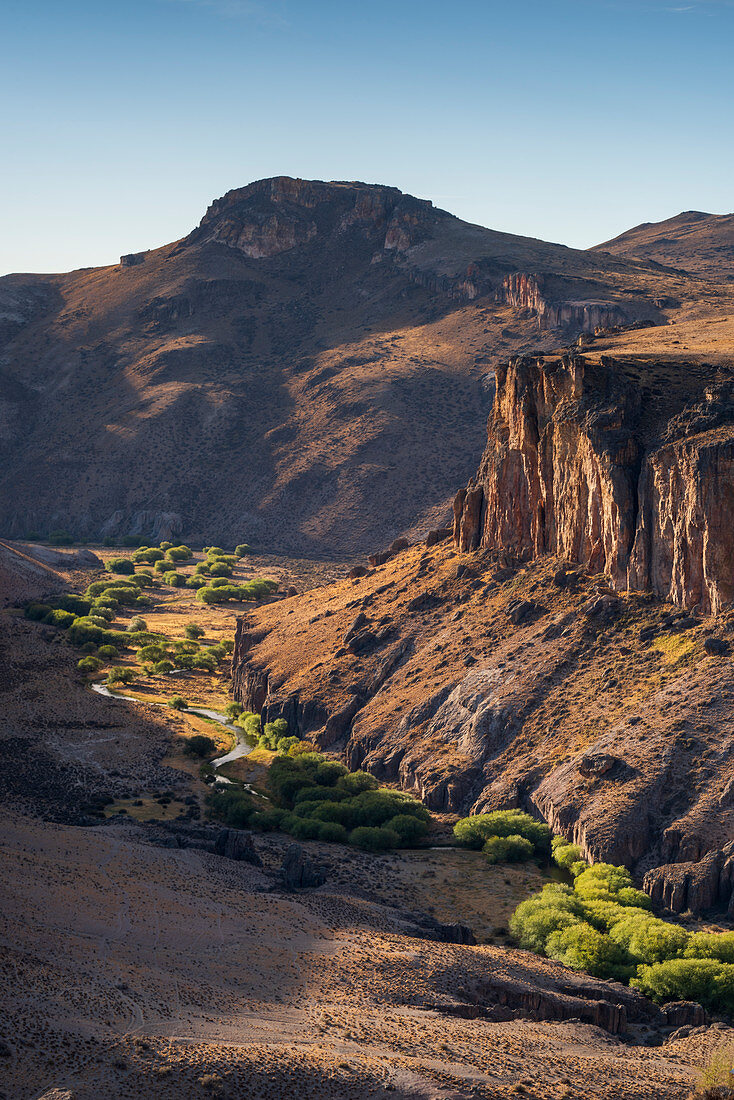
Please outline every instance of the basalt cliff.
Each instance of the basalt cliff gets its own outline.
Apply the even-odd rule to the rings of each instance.
[[[594,359],[571,355],[561,358],[518,358],[499,368],[487,447],[477,476],[456,496],[454,537],[459,550],[494,549],[524,561],[549,553],[584,565],[593,573],[606,573],[615,589],[647,591],[681,606],[715,613],[731,602],[734,591],[734,550],[730,541],[734,520],[734,371],[721,367],[714,372],[691,364],[683,380],[672,373],[664,391],[640,384],[639,364],[602,355]],[[700,384],[691,396],[693,380]]]

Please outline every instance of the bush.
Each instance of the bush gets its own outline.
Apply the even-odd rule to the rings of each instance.
[[[154,568],[154,572],[158,574],[164,574],[170,570],[170,565],[171,563],[164,558],[159,559],[161,560],[156,561]]]
[[[158,661],[153,664],[152,669],[153,674],[158,675],[162,675],[170,673],[174,668],[173,663],[168,659],[165,658]]]
[[[187,701],[181,695],[174,695],[168,702],[169,707],[181,711],[187,709],[188,705]]]
[[[387,830],[396,834],[402,847],[410,847],[425,837],[429,827],[427,823],[411,815],[398,814],[386,822],[385,826]]]
[[[127,631],[130,632],[147,631],[147,623],[141,616],[134,616],[133,617],[128,624]]]
[[[690,935],[684,954],[686,957],[715,959],[728,964],[734,964],[734,932],[726,932],[724,933],[695,933]]]
[[[550,935],[555,931],[570,927],[583,919],[584,912],[580,901],[571,888],[555,884],[548,884],[539,892],[518,905],[510,919],[510,931],[521,947],[542,954],[546,954],[546,944]]]
[[[454,834],[460,845],[480,850],[490,837],[499,837],[520,836],[530,841],[537,855],[543,857],[550,856],[551,840],[551,831],[548,826],[519,810],[514,809],[506,811],[499,811],[471,816],[460,820],[454,827]]]
[[[191,549],[184,545],[174,547],[170,546],[166,549],[165,554],[166,558],[172,562],[179,562],[190,561],[193,557],[193,553]]]
[[[98,671],[101,666],[102,662],[95,657],[91,656],[87,656],[78,661],[77,668],[84,673],[92,673]]]
[[[675,959],[638,968],[637,975],[629,984],[659,1003],[680,1000],[694,1000],[700,1002],[708,1011],[721,1012],[730,1015],[734,1012],[734,965],[720,962],[713,959]]]
[[[80,616],[88,614],[91,608],[91,604],[90,600],[77,594],[68,593],[51,599],[51,605],[55,608],[72,612],[76,615]]]
[[[51,609],[42,620],[47,624],[55,626],[61,629],[66,629],[72,625],[76,617],[72,612],[58,609]],[[106,620],[102,618],[97,622],[106,624]]]
[[[635,962],[651,964],[674,958],[682,954],[688,942],[689,934],[679,926],[656,918],[649,913],[637,912],[614,923],[610,931],[611,939],[625,949]]]
[[[135,671],[129,667],[117,666],[110,669],[107,676],[107,681],[108,685],[123,684],[127,684],[135,681],[136,677]]]
[[[73,543],[73,538],[66,530],[58,530],[50,533],[48,537],[48,541],[51,545],[58,546],[71,546]]]
[[[333,823],[325,822],[319,826],[317,837],[321,842],[341,843],[346,844],[348,839],[348,834],[345,827],[337,823]]]
[[[251,547],[247,544],[238,544],[235,549],[234,554],[238,560],[251,552]]]
[[[224,578],[232,576],[233,570],[230,565],[223,561],[216,561],[210,568],[210,576],[215,577]]]
[[[212,756],[216,748],[216,743],[213,738],[203,734],[197,734],[187,739],[185,743],[184,750],[187,754],[203,758]]]
[[[50,605],[38,602],[31,602],[25,605],[24,612],[24,617],[31,621],[42,621],[45,617],[52,609]]]
[[[215,790],[208,795],[206,800],[210,815],[231,828],[246,828],[254,814],[255,810],[251,797],[248,792],[237,790]]]
[[[185,635],[188,639],[197,640],[205,635],[205,629],[198,624],[193,622],[187,624],[185,627]],[[243,707],[240,707],[240,711],[237,713],[241,713]],[[229,704],[238,706],[240,704]]]
[[[99,647],[98,652],[98,656],[106,660],[119,658],[118,648],[112,645],[106,644]]]
[[[123,575],[134,574],[135,568],[133,561],[129,558],[119,557],[117,558],[112,558],[108,560],[105,567],[108,572]]]
[[[546,953],[552,958],[575,970],[582,970],[599,978],[623,980],[629,978],[635,971],[628,954],[607,935],[601,933],[585,922],[578,922],[568,927],[556,930],[549,935],[546,945]]]
[[[554,838],[553,851],[553,861],[559,866],[571,872],[571,869],[581,863],[583,870],[586,866],[585,860],[583,861],[580,847],[571,843],[566,843],[556,844],[555,840],[562,838]]]
[[[485,842],[482,851],[489,863],[494,864],[502,862],[522,862],[531,859],[534,854],[534,848],[532,843],[524,837],[517,835],[511,835],[506,837],[492,836]]]
[[[137,652],[138,659],[142,661],[160,661],[166,657],[167,651],[163,645],[156,643],[141,647]]]
[[[163,573],[163,580],[166,585],[173,587],[183,587],[187,580],[186,574],[174,571]]]
[[[349,837],[349,843],[364,850],[373,852],[386,850],[398,846],[400,839],[397,834],[385,828],[367,827],[358,827],[353,829]]]
[[[192,589],[199,589],[206,586],[206,580],[200,576],[195,575],[187,578],[185,585],[185,587]]]
[[[362,770],[357,770],[355,772],[344,774],[339,781],[340,788],[350,795],[357,795],[365,791],[372,790],[376,790],[379,786],[378,780],[373,776]]]
[[[145,563],[150,564],[154,564],[164,559],[165,555],[163,551],[157,548],[149,547],[141,547],[131,555],[131,560],[137,564]]]

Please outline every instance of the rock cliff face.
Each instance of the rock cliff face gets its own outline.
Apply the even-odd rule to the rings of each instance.
[[[220,241],[254,259],[271,257],[318,238],[321,243],[343,237],[351,231],[362,234],[377,247],[389,252],[401,252],[422,239],[437,220],[451,216],[434,209],[430,201],[416,199],[390,187],[378,187],[355,183],[328,183],[276,176],[227,193],[209,207],[195,235],[196,240],[206,239]]]
[[[542,276],[518,272],[505,276],[501,291],[498,295],[499,299],[516,308],[528,311],[537,316],[540,328],[571,328],[577,332],[591,333],[597,330],[625,324],[629,319],[627,313],[616,303],[604,300],[550,300],[544,290],[544,281]]]
[[[701,402],[691,403],[673,387],[661,395],[641,385],[633,364],[602,357],[597,361],[571,356],[555,360],[518,358],[499,369],[487,445],[478,474],[456,498],[454,536],[459,550],[495,549],[524,561],[548,553],[587,565],[594,572],[605,572],[617,589],[649,590],[682,606],[716,612],[733,598],[734,560],[729,533],[734,522],[734,401],[728,379],[709,385]]]

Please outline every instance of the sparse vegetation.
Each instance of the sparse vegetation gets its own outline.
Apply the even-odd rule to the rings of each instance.
[[[187,739],[184,748],[184,750],[187,754],[202,758],[211,757],[216,749],[216,743],[213,738],[203,734],[197,734]],[[174,705],[172,700],[170,705]]]
[[[187,701],[181,695],[174,695],[169,701],[168,705],[173,709],[181,711],[187,709],[188,705]]]
[[[108,559],[105,567],[109,572],[121,575],[129,575],[135,573],[135,565],[131,558],[121,557]]]

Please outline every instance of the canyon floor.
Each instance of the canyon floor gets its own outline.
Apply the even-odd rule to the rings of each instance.
[[[1,1093],[7,1100],[225,1097],[424,1098],[585,1097],[685,1099],[710,1055],[734,1036],[723,1024],[695,1028],[685,1037],[649,1022],[643,997],[511,947],[506,921],[517,902],[538,888],[545,874],[533,865],[490,867],[478,853],[441,849],[371,855],[337,845],[303,844],[308,856],[326,867],[326,884],[314,889],[286,891],[279,870],[290,839],[274,833],[254,836],[260,867],[193,848],[165,846],[165,814],[150,822],[114,812],[101,824],[85,824],[83,806],[100,790],[115,795],[115,808],[147,795],[146,818],[161,793],[175,806],[204,792],[197,770],[180,752],[194,717],[154,705],[173,690],[142,685],[137,703],[93,695],[75,667],[79,655],[56,630],[20,619],[12,603],[0,612],[0,688],[3,706],[0,845],[5,898],[0,914],[2,991],[0,1002]],[[386,574],[354,583],[339,565],[263,557],[241,567],[298,587],[300,594],[247,613],[253,622],[289,622],[285,662],[326,598],[347,604]],[[189,591],[173,590],[146,616],[150,625],[178,635],[193,616],[213,639],[233,631],[235,607],[201,607]],[[24,597],[66,584],[78,590],[98,575],[93,569],[63,569],[41,575],[15,561],[27,581]],[[230,691],[226,675],[190,674],[184,689],[192,701],[221,705]],[[424,928],[429,919],[471,926],[477,945],[438,942]],[[444,543],[431,551],[432,566],[456,571],[456,558]],[[396,581],[424,552],[406,551],[388,568]],[[627,1028],[616,1034],[607,1019],[626,1004]],[[469,633],[472,609],[464,600],[453,609]],[[355,611],[334,607],[337,633]],[[644,675],[669,676],[666,655]],[[438,834],[455,818],[438,814]]]

